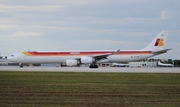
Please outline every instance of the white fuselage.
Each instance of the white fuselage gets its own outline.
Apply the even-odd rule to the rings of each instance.
[[[42,55],[38,54],[34,55],[29,55],[25,54],[22,52],[18,53],[17,53],[12,56],[8,57],[9,60],[13,62],[24,63],[62,63],[67,60],[72,59],[80,59],[82,57],[87,57],[96,55],[98,54],[90,54],[86,55],[80,54],[72,54],[58,55],[54,54],[46,55]],[[104,63],[121,62],[125,62],[136,61],[148,58],[154,56],[150,51],[140,51],[138,50],[124,51],[123,50],[118,53],[118,54],[106,56],[108,57],[97,62],[98,63]],[[101,53],[101,52],[105,53],[109,53],[113,51],[92,51],[94,52]],[[90,51],[79,51],[75,53],[92,52]],[[57,51],[56,53],[58,53]],[[70,51],[69,53],[71,53]]]

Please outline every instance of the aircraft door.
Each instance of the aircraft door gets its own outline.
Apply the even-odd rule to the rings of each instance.
[[[17,56],[18,59],[22,59],[22,53],[19,53]]]
[[[26,56],[21,53],[17,56],[19,60],[26,60]]]

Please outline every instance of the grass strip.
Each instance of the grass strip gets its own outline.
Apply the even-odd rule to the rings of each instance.
[[[0,106],[4,106],[13,107],[17,106],[20,107],[28,106],[35,107],[54,107],[58,106],[71,107],[107,107],[105,106],[112,107],[118,106],[127,107],[150,107],[154,106],[159,107],[178,107],[180,104],[180,74],[166,73],[119,73],[88,73],[58,72],[11,72],[0,72]]]

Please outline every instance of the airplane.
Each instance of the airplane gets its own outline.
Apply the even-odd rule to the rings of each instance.
[[[129,62],[133,61],[137,61],[145,59],[151,57],[161,54],[165,53],[172,49],[163,49],[168,33],[168,31],[161,31],[158,35],[148,46],[143,49],[139,50],[119,50],[121,49],[115,50],[99,50],[73,51],[26,51],[17,53],[10,55],[7,59],[13,62],[19,63],[21,68],[23,67],[23,64],[28,64],[47,63],[58,63],[62,64],[64,63],[68,66],[77,66],[83,64],[88,64],[90,65],[89,68],[98,68],[98,64],[103,63],[115,63],[113,62],[120,63]]]
[[[112,67],[129,67],[130,65],[129,64],[121,63],[112,63]]]
[[[167,64],[161,63],[159,60],[158,65],[158,66],[163,67],[173,67],[173,64]]]

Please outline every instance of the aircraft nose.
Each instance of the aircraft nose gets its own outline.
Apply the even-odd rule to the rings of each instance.
[[[12,61],[13,61],[14,57],[14,55],[11,55],[7,57],[7,60]]]

